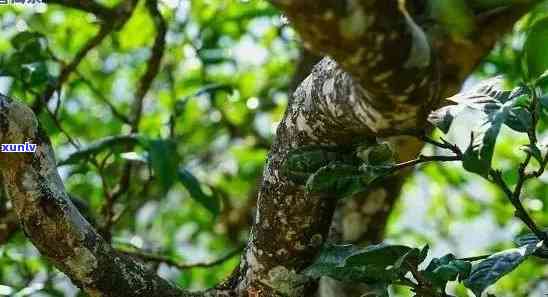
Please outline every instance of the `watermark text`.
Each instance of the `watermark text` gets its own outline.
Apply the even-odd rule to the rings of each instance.
[[[0,5],[14,4],[18,4],[29,5],[46,3],[46,0],[0,0]]]
[[[36,150],[37,145],[27,142],[23,143],[25,144],[0,144],[0,153],[34,153]]]

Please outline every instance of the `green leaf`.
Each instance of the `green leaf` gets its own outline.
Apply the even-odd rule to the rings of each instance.
[[[216,195],[208,195],[203,191],[200,183],[198,179],[189,171],[185,169],[181,169],[178,173],[178,178],[181,183],[187,190],[192,198],[197,202],[204,207],[211,213],[215,216],[219,215],[220,209],[220,201]]]
[[[81,149],[71,154],[66,158],[58,163],[58,166],[69,165],[74,164],[87,159],[95,156],[109,149],[114,150],[118,148],[122,148],[128,145],[134,145],[142,142],[143,138],[135,133],[130,135],[112,136],[104,138],[92,143]]]
[[[40,62],[36,63],[22,65],[23,76],[28,82],[31,87],[36,87],[41,85],[49,81],[51,77],[50,76],[45,62]]]
[[[46,40],[45,36],[42,34],[38,32],[37,32],[24,31],[19,33],[12,37],[11,41],[10,41],[13,47],[18,50],[23,50],[28,44],[38,42],[36,41],[42,40],[40,39]]]
[[[44,35],[36,32],[32,32],[24,31],[14,36],[11,40],[12,45],[17,51],[12,55],[11,59],[13,63],[24,64],[42,61],[44,61],[48,58],[48,54],[46,46],[47,44],[47,40]]]
[[[323,246],[318,256],[312,265],[311,265],[302,272],[309,277],[318,278],[322,276],[329,276],[341,279],[343,279],[348,276],[339,274],[344,271],[344,263],[346,258],[357,252],[360,248],[357,246],[349,244],[341,245],[334,245],[328,244]]]
[[[386,266],[393,265],[398,259],[406,254],[411,248],[406,246],[400,245],[392,245],[381,243],[383,244],[372,245],[365,248],[355,253],[354,253],[345,260],[345,265],[377,265]]]
[[[526,40],[524,44],[524,65],[526,69],[526,73],[530,81],[538,80],[548,69],[548,55],[546,54],[548,51],[548,18],[544,18],[535,22],[528,31]]]
[[[398,278],[399,272],[394,268],[394,264],[412,248],[399,245],[392,245],[380,244],[362,248],[352,245],[328,245],[323,247],[316,261],[303,272],[310,277],[318,278],[322,276],[329,276],[336,279],[344,281],[356,281],[370,283],[379,283],[384,284],[389,283]]]
[[[512,92],[501,90],[503,82],[503,78],[499,76],[480,82],[469,90],[446,99],[448,105],[432,112],[429,116],[428,121],[436,127],[437,127],[445,133],[447,133],[455,118],[468,109],[479,110],[486,114],[491,113],[492,109],[496,110],[500,107],[501,103],[508,101]]]
[[[472,290],[477,297],[480,297],[484,290],[491,285],[507,274],[511,272],[522,263],[525,259],[536,251],[541,243],[540,242],[536,244],[530,244],[514,249],[504,251],[494,254],[477,264],[473,266],[469,278],[464,281],[464,285],[468,288]]]
[[[536,235],[532,233],[522,235],[518,236],[513,240],[517,247],[519,247],[533,244],[537,244],[541,241]],[[538,248],[534,253],[534,255],[541,258],[548,259],[548,248],[544,245],[542,245],[538,247]]]
[[[542,164],[543,160],[543,158],[541,150],[536,146],[531,144],[527,144],[522,146],[521,149],[532,156],[535,160],[541,164]]]
[[[350,154],[345,154],[337,150],[333,147],[319,146],[306,146],[304,147],[298,148],[289,152],[283,165],[282,168],[283,173],[289,177],[293,181],[300,184],[306,183],[310,176],[316,172],[321,168],[326,166],[333,162],[344,162],[346,159],[351,158]]]
[[[429,1],[430,9],[430,16],[442,25],[444,29],[451,33],[458,38],[463,38],[473,32],[475,28],[474,16],[473,12],[468,5],[467,1],[463,0],[446,0],[442,1]]]
[[[376,181],[381,178],[386,176],[393,172],[393,165],[382,165],[374,166],[365,164],[360,167],[360,169],[363,173],[362,176],[362,182],[367,185],[372,183]]]
[[[507,119],[506,118],[505,124],[512,129],[518,132],[525,133],[529,131],[532,128],[533,122],[531,114],[526,108],[520,107],[515,107],[511,109]]]
[[[176,144],[172,140],[159,139],[147,141],[147,148],[151,166],[160,185],[164,193],[168,192],[176,181],[177,180],[178,168],[180,159],[177,152]]]
[[[441,116],[447,118],[449,114],[454,117],[466,109],[478,110],[482,113],[481,126],[477,128],[474,132],[469,145],[463,157],[463,167],[467,170],[481,175],[486,176],[491,166],[492,159],[496,142],[502,126],[509,119],[509,123],[519,129],[523,129],[528,123],[526,116],[516,110],[524,91],[524,87],[519,87],[512,91],[502,90],[502,77],[496,77],[479,83],[469,91],[461,93],[449,98],[449,100],[458,104],[455,106],[449,106],[442,110],[434,112],[434,119],[439,119]],[[442,122],[443,128],[447,121]]]
[[[476,173],[482,176],[487,176],[489,172],[489,167],[485,166],[480,159],[479,152],[477,149],[478,145],[474,141],[474,135],[472,134],[471,138],[470,143],[463,155],[462,165],[464,169],[470,172]]]
[[[438,128],[446,134],[448,133],[452,124],[455,119],[464,109],[464,105],[449,105],[432,112],[429,116],[428,120],[433,126]]]
[[[362,182],[362,173],[358,167],[337,162],[328,165],[321,168],[309,178],[306,184],[306,191],[310,193],[322,193],[334,195],[338,200],[352,195],[356,193],[364,191],[367,185]]]
[[[548,94],[545,94],[540,97],[539,98],[540,107],[543,109],[548,110]]]
[[[396,261],[394,265],[394,269],[398,270],[400,274],[406,274],[409,270],[409,264],[413,267],[418,269],[418,267],[426,258],[428,254],[429,248],[428,244],[421,249],[413,248],[411,249]]]
[[[384,142],[376,144],[367,146],[363,148],[358,148],[357,155],[358,157],[369,165],[376,165],[393,164],[395,161],[395,155],[394,151],[389,143]]]
[[[446,286],[447,282],[458,280],[456,279],[462,280],[468,278],[471,270],[471,263],[462,260],[456,259],[453,254],[448,254],[440,258],[434,258],[423,272],[423,275],[428,279],[438,288],[444,290]]]

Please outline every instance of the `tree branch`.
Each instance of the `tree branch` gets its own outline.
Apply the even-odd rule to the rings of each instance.
[[[7,210],[0,212],[1,217],[0,218],[0,245],[5,243],[19,230],[19,226],[17,217],[14,211]]]
[[[494,39],[476,35],[472,41],[481,39],[481,46],[463,46],[445,36],[434,36],[434,48],[446,47],[459,51],[461,57],[470,56],[470,61],[449,69],[442,68],[451,63],[449,55],[436,55],[426,67],[405,67],[410,65],[413,42],[412,27],[406,16],[406,10],[398,9],[396,1],[352,1],[272,0],[274,4],[281,8],[301,35],[308,49],[333,57],[323,59],[296,91],[276,134],[276,139],[269,156],[258,201],[256,221],[241,266],[238,289],[240,294],[264,297],[285,295],[308,296],[314,286],[309,284],[292,288],[290,292],[276,285],[276,276],[280,275],[295,282],[300,281],[296,273],[309,264],[326,238],[335,206],[333,197],[305,194],[303,187],[288,180],[281,169],[288,152],[299,147],[309,145],[352,146],[371,136],[398,136],[389,138],[396,144],[400,163],[414,158],[422,146],[421,142],[400,136],[406,131],[426,128],[425,119],[430,110],[437,106],[440,95],[455,91],[465,77],[494,44]],[[510,25],[508,20],[502,27],[491,28],[494,34],[508,31]],[[377,211],[394,199],[381,197]],[[411,1],[408,11],[415,12],[416,1]],[[518,15],[512,14],[511,21],[515,21]]]
[[[366,90],[363,100],[371,114],[375,114],[388,121],[397,114],[398,122],[408,121],[408,126],[415,126],[425,106],[431,106],[438,86],[430,83],[437,80],[437,73],[433,71],[435,62],[428,53],[423,61],[414,61],[415,50],[413,25],[398,6],[398,1],[372,1],[360,0],[338,1],[334,0],[324,1],[305,0],[301,1],[285,0],[273,0],[272,3],[283,10],[303,39],[306,47],[315,53],[331,56],[341,68],[350,73],[359,85]]]
[[[240,254],[243,249],[243,245],[242,247],[238,248],[215,260],[208,262],[188,263],[184,263],[167,256],[160,255],[139,250],[132,249],[118,248],[117,250],[123,253],[143,260],[149,262],[154,262],[163,263],[170,266],[177,268],[181,270],[185,270],[195,268],[207,268],[219,265],[236,256]]]
[[[138,132],[138,127],[141,118],[144,98],[150,88],[155,77],[158,75],[165,48],[165,39],[167,32],[167,24],[159,11],[157,5],[158,5],[157,0],[147,0],[146,5],[153,20],[156,28],[156,37],[151,51],[151,55],[147,63],[147,67],[145,73],[140,79],[135,98],[130,120],[131,120],[132,133]]]
[[[99,18],[106,20],[109,18],[113,17],[114,9],[109,8],[102,5],[94,1],[69,0],[47,0],[48,4],[57,4],[75,9],[84,11],[95,15]]]
[[[131,133],[137,133],[139,129],[139,124],[142,116],[143,108],[143,103],[146,95],[151,87],[154,80],[159,72],[165,49],[166,36],[168,28],[166,23],[158,8],[158,0],[146,0],[146,6],[153,20],[156,27],[156,36],[151,51],[151,55],[147,63],[146,71],[141,77],[136,91],[131,113],[129,118],[131,129]],[[122,175],[118,183],[118,187],[112,195],[106,196],[107,200],[102,210],[105,217],[105,225],[101,230],[103,235],[110,241],[111,233],[111,229],[114,222],[114,215],[112,209],[117,199],[128,191],[130,185],[132,169],[132,164],[128,161],[124,166]],[[129,145],[126,149],[130,149],[133,145]]]
[[[109,34],[123,26],[130,17],[138,1],[139,0],[133,0],[120,3],[116,8],[112,9],[113,14],[103,23],[102,23],[98,32],[95,36],[88,40],[86,44],[82,47],[70,62],[62,67],[58,79],[52,84],[50,84],[42,94],[36,96],[36,98],[32,108],[35,113],[39,113],[44,106],[48,103],[54,93],[59,90],[69,77],[77,68],[78,66],[91,50],[98,46]],[[93,2],[81,1],[60,0],[59,3],[81,7],[85,7],[91,9],[99,9],[97,5]]]
[[[6,190],[26,234],[42,254],[48,258],[76,284],[92,296],[125,296],[132,297],[155,296],[200,296],[182,291],[154,274],[132,259],[116,252],[81,215],[69,198],[57,170],[53,151],[48,138],[43,133],[31,109],[2,95],[0,95],[0,143],[22,143],[26,141],[37,145],[35,153],[10,154],[6,153],[0,154],[0,167],[3,180],[6,186]]]

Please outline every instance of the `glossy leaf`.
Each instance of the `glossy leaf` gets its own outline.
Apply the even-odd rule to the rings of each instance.
[[[440,258],[434,258],[429,264],[423,273],[425,277],[431,281],[433,285],[443,290],[445,289],[446,285],[449,281],[462,280],[468,278],[471,271],[471,263],[462,260],[456,259],[453,254],[448,254]]]
[[[536,235],[532,233],[528,233],[520,236],[517,236],[514,240],[514,242],[518,248],[519,247],[530,245],[533,244],[537,244],[541,241],[540,240]],[[548,248],[544,245],[542,245],[538,247],[538,248],[534,253],[535,256],[542,258],[548,259]]]
[[[541,151],[537,146],[529,144],[525,145],[521,148],[521,149],[532,156],[540,165],[543,161],[543,156]]]
[[[314,146],[306,146],[290,151],[283,165],[283,171],[292,181],[304,184],[312,174],[316,173],[319,169],[328,165],[333,162],[342,162],[351,156],[344,157],[346,155],[332,147]]]
[[[491,165],[496,142],[502,125],[506,123],[519,130],[527,130],[531,124],[531,121],[526,113],[517,108],[524,91],[524,87],[520,87],[512,91],[502,90],[502,77],[498,77],[481,82],[470,90],[456,95],[447,100],[458,104],[445,107],[439,110],[434,112],[430,119],[433,124],[438,126],[442,130],[447,131],[451,124],[454,118],[464,111],[468,109],[479,111],[482,113],[481,124],[477,129],[473,131],[473,136],[469,145],[463,157],[463,167],[467,170],[481,175],[486,176]]]
[[[524,45],[524,62],[526,69],[526,73],[531,81],[540,78],[548,69],[548,55],[545,54],[548,52],[548,18],[544,18],[535,22],[527,34],[527,38]]]
[[[465,286],[473,291],[476,296],[480,297],[483,291],[488,287],[504,276],[511,272],[522,263],[525,259],[536,251],[541,243],[533,243],[514,249],[512,249],[497,253],[492,255],[488,258],[473,266],[469,278],[464,281]]]
[[[395,159],[395,154],[393,149],[389,143],[384,142],[382,143],[374,144],[358,150],[357,155],[358,157],[369,165],[377,165],[390,164],[394,163]]]
[[[100,153],[110,149],[111,150],[119,148],[123,149],[124,146],[129,145],[135,145],[143,142],[145,140],[141,136],[134,134],[130,135],[116,136],[109,136],[92,143],[77,151],[71,154],[66,158],[58,163],[58,166],[69,165],[74,164],[92,157]]]
[[[531,113],[526,109],[522,107],[515,107],[510,110],[508,117],[505,122],[505,125],[518,132],[525,133],[531,129],[533,124]]]
[[[320,254],[314,263],[303,272],[307,275],[316,278],[323,276],[329,276],[339,280],[353,281],[357,281],[369,283],[388,283],[398,278],[400,272],[394,268],[394,263],[412,249],[405,246],[380,244],[362,248],[351,245],[328,245],[321,250]]]
[[[164,193],[167,193],[171,188],[177,179],[178,170],[180,158],[178,156],[175,143],[169,140],[159,139],[154,140],[147,141],[147,148],[151,166],[158,181],[161,186]]]
[[[209,195],[204,192],[198,179],[189,171],[185,169],[181,169],[178,173],[178,178],[181,183],[187,190],[192,198],[197,202],[204,207],[211,213],[215,216],[219,215],[220,209],[220,201],[216,195]]]
[[[344,198],[352,195],[356,193],[364,191],[367,184],[364,184],[362,178],[362,172],[357,167],[336,162],[323,167],[309,177],[306,183],[306,191],[310,193],[321,193],[333,195],[338,199]]]

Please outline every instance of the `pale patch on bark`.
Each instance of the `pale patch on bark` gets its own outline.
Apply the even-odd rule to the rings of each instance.
[[[95,256],[88,249],[84,248],[76,247],[74,250],[75,254],[72,256],[67,258],[64,262],[67,266],[82,283],[86,285],[92,284],[93,280],[89,275],[97,268],[97,260]]]

